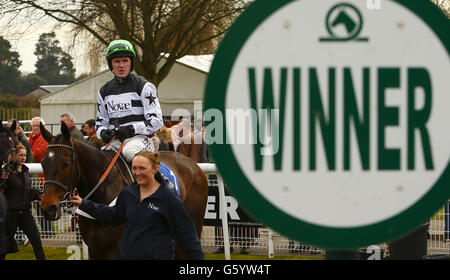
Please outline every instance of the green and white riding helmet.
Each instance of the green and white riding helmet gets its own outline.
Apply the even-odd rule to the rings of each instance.
[[[136,54],[132,44],[129,41],[125,40],[113,40],[108,46],[106,52],[106,57],[108,64],[109,69],[112,71],[112,59],[116,57],[130,57],[131,61],[131,67],[130,71],[132,71],[134,67],[134,59],[136,56]]]

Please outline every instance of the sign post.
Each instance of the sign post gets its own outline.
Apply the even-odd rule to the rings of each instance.
[[[221,175],[235,196],[255,218],[283,235],[310,244],[333,250],[351,250],[397,238],[411,231],[425,221],[442,206],[449,196],[450,174],[450,84],[449,73],[450,25],[447,17],[429,1],[385,0],[375,7],[360,0],[278,0],[257,0],[237,19],[223,40],[215,56],[208,78],[205,96],[206,135]]]

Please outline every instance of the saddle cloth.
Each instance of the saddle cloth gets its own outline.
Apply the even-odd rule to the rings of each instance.
[[[170,168],[162,162],[160,162],[159,171],[161,173],[162,177],[166,182],[168,186],[171,190],[175,192],[178,197],[180,196],[179,184],[178,180],[176,176]]]

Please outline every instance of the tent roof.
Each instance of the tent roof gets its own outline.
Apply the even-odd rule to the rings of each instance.
[[[40,88],[48,92],[48,93],[52,93],[58,91],[67,87],[69,85],[42,85],[38,87]]]
[[[180,64],[207,74],[209,71],[214,55],[196,55],[198,56],[191,55],[187,55],[176,61],[176,63]],[[98,76],[102,75],[111,70],[106,69],[93,75],[91,75],[83,79],[69,85],[61,85],[43,86],[39,86],[42,88],[51,93],[41,97],[40,102],[60,92],[69,88],[74,87]],[[47,89],[43,88],[46,87]]]

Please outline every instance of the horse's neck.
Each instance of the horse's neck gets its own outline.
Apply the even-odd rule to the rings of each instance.
[[[79,192],[81,197],[85,196],[99,183],[100,179],[105,172],[111,160],[109,156],[103,151],[97,148],[89,146],[89,145],[82,143],[77,150],[77,153],[79,161],[80,175]],[[121,190],[124,184],[122,179],[115,168],[113,167],[102,184],[98,188],[89,199],[93,200],[100,203],[109,203]]]

